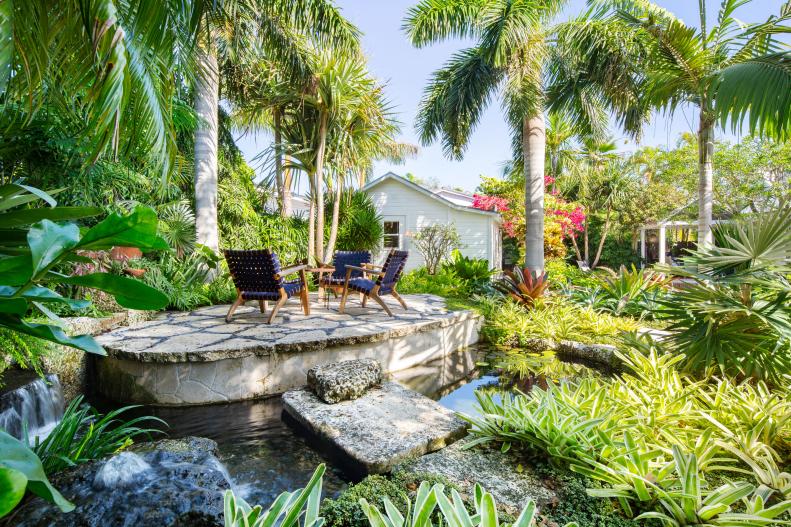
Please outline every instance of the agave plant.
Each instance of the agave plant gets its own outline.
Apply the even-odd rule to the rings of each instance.
[[[548,286],[547,273],[535,274],[531,270],[514,267],[512,271],[506,271],[505,276],[499,279],[494,282],[494,287],[520,304],[529,307],[533,307],[536,303],[544,294]]]
[[[321,496],[322,480],[326,465],[321,464],[317,468],[306,486],[293,492],[283,492],[274,501],[265,512],[261,506],[251,506],[242,498],[234,495],[232,489],[225,492],[224,499],[224,527],[270,527],[276,525],[280,527],[322,527],[325,518],[318,516]]]
[[[658,315],[670,322],[668,342],[686,356],[686,366],[690,371],[701,372],[715,366],[725,375],[763,379],[777,385],[784,385],[784,376],[791,372],[791,285],[786,277],[791,271],[786,260],[791,251],[791,207],[717,229],[718,246],[700,247],[684,260],[686,269],[673,271],[693,282],[690,286],[675,291],[659,302],[663,307]]]

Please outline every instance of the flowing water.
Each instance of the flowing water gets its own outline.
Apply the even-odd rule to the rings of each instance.
[[[5,379],[6,384],[0,397],[0,428],[19,439],[23,438],[25,426],[31,442],[37,435],[41,440],[47,436],[63,415],[64,407],[64,401],[60,383],[56,375],[49,375],[42,379],[29,372],[17,372]]]

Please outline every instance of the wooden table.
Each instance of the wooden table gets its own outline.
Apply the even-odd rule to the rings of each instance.
[[[325,302],[325,307],[329,308],[329,291],[325,288],[321,286],[321,281],[324,274],[329,273],[333,273],[335,270],[335,268],[330,266],[319,266],[317,267],[310,267],[306,270],[309,272],[318,274],[318,302],[320,303],[323,299]],[[329,289],[335,289],[335,286],[330,286]]]

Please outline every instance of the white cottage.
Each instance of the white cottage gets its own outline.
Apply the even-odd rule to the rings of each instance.
[[[390,172],[364,186],[362,190],[370,196],[383,220],[385,250],[392,248],[411,250],[407,265],[407,271],[425,265],[422,256],[413,246],[409,234],[414,234],[427,225],[454,223],[460,235],[462,244],[461,251],[465,256],[488,259],[491,268],[500,270],[502,259],[501,218],[498,213],[472,208],[472,196],[460,192],[441,189],[433,191]]]

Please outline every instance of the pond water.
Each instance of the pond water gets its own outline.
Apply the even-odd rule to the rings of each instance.
[[[155,415],[168,423],[167,436],[175,438],[192,435],[211,438],[218,443],[221,460],[227,468],[237,492],[252,504],[269,504],[281,491],[298,488],[305,483],[319,463],[327,463],[323,496],[335,497],[352,482],[343,470],[322,448],[283,421],[281,398],[275,397],[264,400],[185,408],[145,407],[133,411],[135,415]],[[533,385],[545,385],[546,379],[573,376],[590,371],[584,367],[563,362],[551,355],[527,356],[522,353],[495,353],[482,348],[474,347],[422,366],[394,374],[392,378],[456,411],[469,414],[475,411],[474,391],[479,388],[528,391]],[[93,401],[97,408],[106,411],[111,405],[104,401]]]

